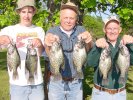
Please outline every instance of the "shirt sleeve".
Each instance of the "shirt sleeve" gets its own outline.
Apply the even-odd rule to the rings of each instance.
[[[13,36],[10,34],[12,30],[11,31],[12,27],[13,26],[10,26],[6,27],[2,29],[1,28],[0,35],[0,36],[4,35]]]
[[[41,39],[42,43],[43,45],[44,43],[45,33],[43,29],[41,28],[40,27],[39,38]]]
[[[130,64],[133,65],[133,44],[128,44],[127,46],[129,50],[130,54]]]
[[[56,30],[57,27],[52,27],[48,30],[47,30],[46,34],[49,33],[53,33],[54,34]]]
[[[97,45],[94,45],[90,52],[88,54],[87,61],[87,65],[93,67],[94,67],[98,66],[99,62],[99,60],[101,52],[102,49],[97,47],[95,46]]]

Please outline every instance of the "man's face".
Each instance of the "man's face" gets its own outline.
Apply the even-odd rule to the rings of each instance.
[[[32,23],[32,17],[34,16],[35,12],[35,11],[33,7],[23,7],[23,8],[19,10],[20,20],[20,24],[26,26],[30,26]]]
[[[114,21],[110,21],[112,22],[109,22],[106,26],[104,30],[107,37],[110,42],[116,42],[119,35],[121,31],[121,28],[119,24],[117,23],[119,22]]]
[[[65,10],[61,10],[60,15],[60,24],[62,28],[66,31],[71,31],[74,27],[76,25],[77,19],[77,15],[73,10],[69,9],[63,9]]]

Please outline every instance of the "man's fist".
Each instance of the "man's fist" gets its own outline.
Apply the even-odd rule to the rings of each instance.
[[[0,45],[8,45],[12,40],[9,36],[3,35],[1,36],[0,37]]]
[[[45,37],[44,44],[48,46],[52,46],[53,42],[58,41],[59,41],[59,37],[58,36],[51,33],[48,33]]]
[[[78,35],[78,39],[81,40],[81,39],[85,41],[85,43],[88,43],[92,41],[92,37],[90,33],[87,31],[84,32]]]

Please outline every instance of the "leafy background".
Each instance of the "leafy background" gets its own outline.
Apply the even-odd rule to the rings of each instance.
[[[83,25],[93,34],[94,38],[98,38],[101,37],[103,24],[102,21],[102,16],[99,16],[93,17],[89,15],[93,12],[94,13],[98,12],[101,13],[107,13],[104,11],[108,10],[110,12],[110,16],[112,14],[116,14],[120,17],[123,29],[123,34],[133,34],[133,0],[35,0],[36,2],[37,10],[38,8],[37,13],[34,17],[33,23],[39,26],[44,27],[42,28],[46,31],[52,26],[59,24],[59,13],[60,7],[62,3],[66,3],[68,1],[74,2],[78,7],[80,12],[78,24]],[[19,22],[19,19],[17,14],[15,11],[16,5],[16,1],[18,0],[0,0],[0,29],[4,28],[3,27],[15,24]]]
[[[128,34],[133,35],[133,0],[70,0],[70,1],[75,3],[78,7],[80,12],[78,24],[85,26],[85,27],[92,35],[94,39],[95,40],[103,36],[103,25],[102,16],[95,16],[97,17],[91,16],[92,11],[94,13],[100,12],[98,13],[105,13],[106,15],[106,10],[109,10],[110,14],[116,14],[120,17],[121,23],[122,29],[123,27],[122,35],[124,34]],[[36,14],[33,19],[33,23],[41,27],[46,31],[52,26],[58,25],[59,23],[59,13],[61,4],[67,2],[67,0],[35,0],[36,2],[37,9],[38,9]],[[0,29],[10,25],[13,25],[19,22],[19,17],[15,11],[16,5],[17,0],[0,0]],[[6,52],[0,51],[0,100],[9,100],[9,83],[6,65]],[[89,68],[85,68],[85,78],[83,83],[84,85],[84,100],[90,100],[92,88],[93,86],[93,69]],[[126,85],[127,91],[127,100],[132,100],[133,98],[133,94],[132,96],[133,90],[133,68],[130,68],[129,73],[128,81]],[[41,61],[42,68],[43,74],[45,69],[44,64],[44,60],[43,57]]]

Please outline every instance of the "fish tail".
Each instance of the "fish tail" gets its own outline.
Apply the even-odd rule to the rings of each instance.
[[[21,69],[21,66],[20,63],[18,67]]]
[[[120,85],[121,84],[125,84],[125,77],[120,77],[119,80]]]
[[[82,78],[83,76],[83,72],[81,71],[79,72],[77,72],[77,74],[78,78]]]
[[[31,83],[34,83],[34,76],[31,74],[30,73],[28,81]]]
[[[102,80],[102,85],[107,86],[109,84],[109,80],[107,78]]]
[[[18,78],[18,72],[17,71],[13,71],[13,80],[19,79]]]
[[[60,73],[56,74],[54,74],[54,81],[57,81],[61,79],[62,77]]]

